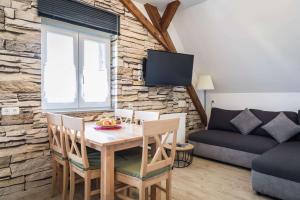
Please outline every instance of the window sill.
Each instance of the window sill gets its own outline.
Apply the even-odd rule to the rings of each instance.
[[[112,112],[115,110],[112,108],[83,108],[81,109],[43,109],[42,112],[45,113],[49,112],[56,113],[78,113],[95,112]]]

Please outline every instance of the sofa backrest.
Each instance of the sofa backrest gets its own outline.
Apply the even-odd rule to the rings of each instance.
[[[226,110],[218,108],[212,108],[209,122],[208,127],[209,130],[221,130],[234,132],[238,133],[239,132],[230,122],[233,118],[237,116],[241,111],[242,110]]]
[[[263,122],[260,126],[253,131],[252,132],[251,134],[256,135],[268,137],[271,137],[269,133],[268,133],[263,129],[261,127],[268,123],[272,120],[278,115],[280,114],[280,112],[266,111],[254,109],[250,109],[251,112],[258,118]],[[292,112],[284,111],[284,113],[288,118],[294,122],[294,123],[299,124],[298,114],[296,112]]]
[[[239,133],[239,132],[230,122],[233,118],[237,116],[242,110],[228,110],[217,108],[212,108],[209,122],[208,127],[209,130],[221,130],[234,132]],[[262,125],[257,128],[250,133],[252,135],[256,135],[268,137],[272,138],[269,133],[268,133],[263,129],[261,127],[266,124],[268,123],[276,117],[280,112],[266,111],[255,109],[250,109],[251,112],[258,118],[263,122]],[[300,111],[299,109],[298,113],[285,111],[285,115],[291,120],[297,124],[300,124]],[[300,141],[300,132],[293,140],[295,139]]]

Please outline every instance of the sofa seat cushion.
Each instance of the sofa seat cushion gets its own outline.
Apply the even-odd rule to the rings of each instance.
[[[283,143],[272,149],[256,159],[252,163],[252,169],[257,172],[281,178],[300,183],[300,161],[299,157],[300,153],[300,142],[296,141],[292,142]]]
[[[211,145],[219,146],[250,153],[257,154],[261,154],[267,151],[272,148],[278,144],[274,139],[260,136],[253,135],[249,135],[245,136],[238,133],[224,131],[214,130],[203,130],[205,131],[196,132],[189,135],[189,140],[196,142],[203,143]]]

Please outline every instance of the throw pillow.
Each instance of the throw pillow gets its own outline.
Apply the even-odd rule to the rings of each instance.
[[[300,126],[296,124],[288,118],[285,114],[281,112],[280,114],[267,124],[262,127],[265,130],[275,139],[280,143],[282,143],[288,140],[297,134],[300,133]]]
[[[248,134],[260,125],[262,124],[262,121],[257,118],[250,110],[246,109],[243,111],[238,115],[230,121],[240,132],[240,133],[244,135],[248,135]]]

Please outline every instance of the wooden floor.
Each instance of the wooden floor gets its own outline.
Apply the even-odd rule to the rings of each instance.
[[[182,200],[186,199],[193,200],[270,200],[271,198],[266,197],[258,195],[252,191],[251,186],[250,175],[250,171],[248,170],[232,166],[216,162],[198,158],[194,158],[193,164],[187,168],[181,169],[175,169],[173,175],[173,200]],[[82,190],[82,188],[76,195],[76,200],[80,200],[83,199]],[[59,200],[59,198],[57,197],[50,200]],[[94,200],[99,198],[93,198]],[[163,195],[163,199],[165,199]]]
[[[182,169],[175,169],[174,173],[173,186],[173,200],[180,200],[188,198],[190,200],[259,200],[264,200],[271,199],[266,197],[260,196],[253,192],[251,186],[250,175],[250,171],[245,169],[240,168],[212,161],[202,159],[198,158],[195,158],[193,163],[190,167]]]

